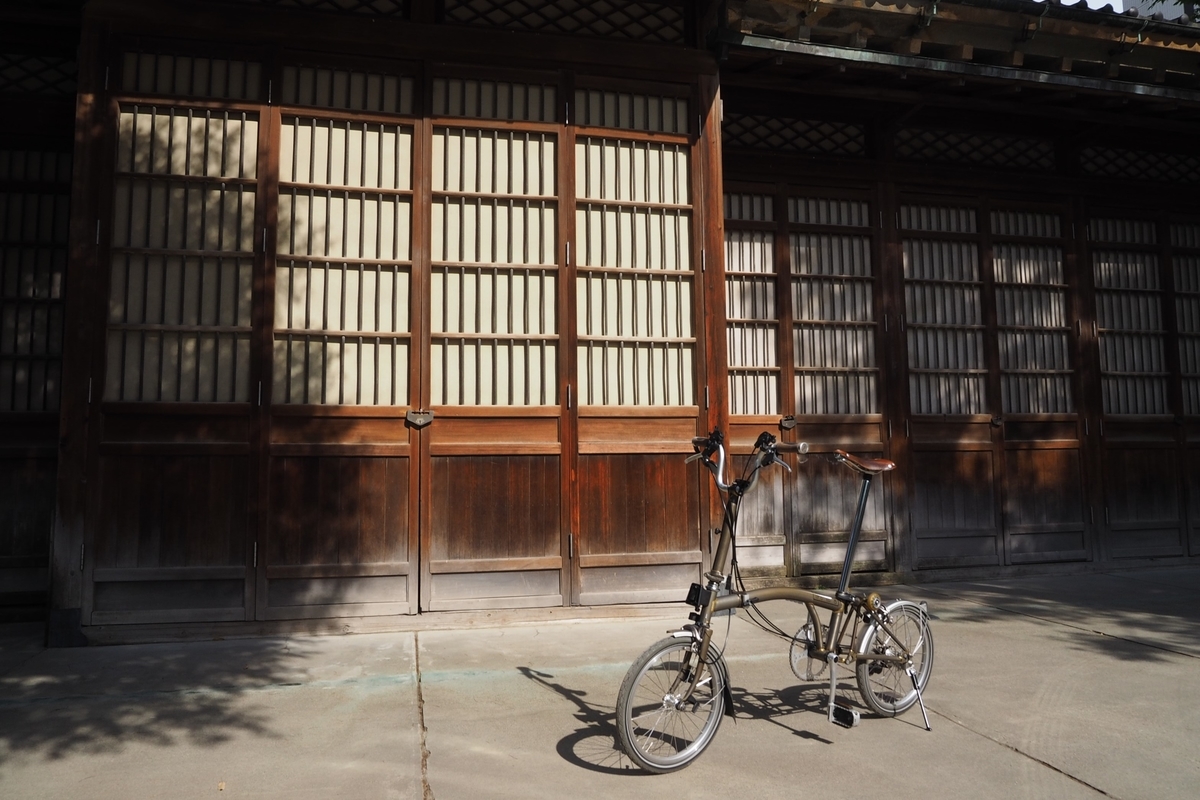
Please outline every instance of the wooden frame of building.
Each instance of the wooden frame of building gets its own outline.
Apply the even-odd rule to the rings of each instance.
[[[216,0],[184,6],[152,0],[95,0],[21,18],[53,41],[78,43],[71,181],[61,167],[38,173],[39,193],[70,199],[70,212],[34,238],[6,234],[4,314],[21,320],[46,307],[45,335],[15,332],[0,354],[0,391],[23,396],[2,407],[3,465],[15,490],[5,501],[0,568],[10,605],[29,602],[48,579],[52,642],[107,641],[289,625],[315,629],[424,611],[607,605],[677,599],[706,564],[716,499],[684,458],[691,437],[719,425],[743,455],[759,431],[898,460],[871,506],[858,559],[877,581],[1080,568],[1200,556],[1200,207],[1188,190],[1200,177],[1200,157],[1179,146],[1200,127],[1199,27],[1113,15],[1010,0],[953,3],[925,10],[845,0],[745,3],[534,0]],[[753,581],[822,582],[842,563],[854,486],[818,457],[777,474],[746,509],[738,562]],[[0,131],[0,169],[32,136],[16,127]],[[10,169],[0,175],[9,208],[30,181]],[[70,141],[62,110],[44,114],[46,134]],[[4,101],[22,113],[50,102],[9,90]],[[15,288],[27,273],[59,293]],[[61,373],[25,367],[61,358]]]

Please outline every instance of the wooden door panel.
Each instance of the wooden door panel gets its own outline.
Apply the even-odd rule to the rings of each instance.
[[[57,460],[51,446],[22,451],[14,449],[0,450],[0,588],[0,608],[15,606],[44,608],[49,581],[48,567],[49,547],[56,492],[56,476]]]
[[[1200,555],[1200,447],[1196,446],[1197,435],[1194,430],[1189,438],[1189,446],[1186,451],[1187,467],[1185,471],[1188,500],[1189,540],[1189,555]]]
[[[1001,559],[999,520],[997,520],[994,454],[990,449],[978,450],[959,449],[955,451],[920,450],[913,453],[910,480],[913,490],[911,513],[916,552],[914,561],[917,568],[999,564]]]
[[[808,460],[797,467],[793,476],[792,515],[794,531],[793,560],[795,574],[823,574],[840,572],[844,561],[862,482],[859,474],[832,460],[829,454],[833,449],[846,449],[864,457],[883,458],[877,423],[866,437],[856,430],[858,442],[840,441],[837,430],[824,430],[814,425],[802,426],[803,436],[815,438]],[[886,478],[880,477],[873,480],[854,562],[854,571],[887,569],[890,563],[891,547],[888,531],[885,495]],[[863,442],[864,437],[875,441]]]
[[[1085,518],[1081,453],[1078,447],[1059,449],[1041,447],[1028,449],[1010,449],[1006,452],[1005,465],[1006,474],[1004,519],[1010,563],[1025,563],[1047,561],[1083,560],[1088,557]]]
[[[1110,443],[1104,453],[1106,509],[1110,555],[1115,558],[1182,555],[1184,551],[1183,540],[1183,520],[1180,515],[1179,480],[1179,455],[1173,446],[1115,445]]]
[[[609,603],[677,600],[684,596],[690,583],[699,579],[701,563],[699,528],[699,478],[693,465],[683,462],[690,449],[676,444],[677,453],[665,454],[628,452],[579,456],[578,476],[580,496],[579,560],[580,570],[579,602],[586,605]]]
[[[134,446],[109,445],[101,451],[97,491],[100,499],[89,563],[92,585],[89,625],[135,622],[228,621],[246,619],[249,536],[249,458],[243,445],[241,454],[182,454],[171,450],[159,454],[128,452]]]
[[[437,455],[431,458],[431,519],[429,543],[429,592],[425,607],[432,610],[562,605],[561,459],[559,455],[481,455],[457,456]]]
[[[411,612],[415,577],[410,530],[410,458],[403,456],[346,455],[342,456],[297,455],[272,457],[269,480],[270,531],[264,551],[265,597],[260,598],[260,615],[269,619],[330,616],[370,616]]]

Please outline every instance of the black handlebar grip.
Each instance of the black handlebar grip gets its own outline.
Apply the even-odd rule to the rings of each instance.
[[[809,446],[808,442],[790,443],[781,442],[776,445],[776,450],[779,452],[794,452],[802,455],[809,453]]]

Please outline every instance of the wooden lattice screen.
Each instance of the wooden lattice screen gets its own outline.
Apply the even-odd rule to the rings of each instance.
[[[1002,405],[1004,412],[1042,414],[1075,412],[1072,393],[1066,280],[1063,267],[1063,248],[1056,240],[1061,238],[1061,223],[1057,215],[1010,211],[993,211],[991,217],[1001,377]]]
[[[903,267],[905,282],[910,407],[913,414],[982,414],[986,409],[986,369],[983,346],[984,325],[981,307],[982,282],[980,277],[976,214],[974,209],[907,205],[900,209],[900,223],[903,239]]]
[[[62,351],[63,293],[67,254],[71,168],[70,154],[19,150],[0,150],[0,412],[21,411],[54,411],[58,409]]]
[[[683,145],[582,136],[576,143],[576,168],[578,260],[578,367],[581,404],[589,405],[694,405],[695,334],[688,148]]]
[[[407,405],[411,340],[409,315],[412,199],[412,129],[405,126],[285,116],[281,128],[279,228],[276,280],[274,402],[282,403],[365,405]]]
[[[1139,220],[1093,219],[1089,224],[1096,297],[1104,413],[1121,415],[1168,414],[1168,376],[1165,357],[1165,336],[1156,231],[1153,223]]]
[[[780,369],[778,353],[779,313],[776,300],[775,234],[773,230],[743,230],[727,224],[725,235],[727,346],[730,412],[736,415],[773,415],[780,412]],[[773,197],[749,195],[725,195],[725,219],[731,223],[774,223]]]
[[[433,154],[431,370],[433,403],[445,405],[554,405],[557,401],[558,322],[557,317],[557,140],[554,134],[454,127],[434,130]]]
[[[239,402],[249,400],[248,389],[258,127],[256,114],[165,106],[130,106],[120,110],[113,214],[106,399],[129,401]]]
[[[1173,264],[1176,299],[1176,312],[1179,335],[1179,354],[1182,377],[1184,413],[1188,415],[1200,415],[1200,225],[1190,224],[1171,225],[1171,244],[1174,249]]]
[[[868,233],[833,232],[828,229],[861,229],[869,225],[868,207],[865,202],[816,198],[789,198],[791,285],[794,325],[792,333],[795,375],[796,414],[871,414],[879,412],[878,370],[870,239]]]

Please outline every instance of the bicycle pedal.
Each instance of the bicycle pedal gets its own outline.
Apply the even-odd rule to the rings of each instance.
[[[860,712],[847,706],[835,701],[832,713],[834,723],[846,728],[852,728],[858,726],[860,721]]]

